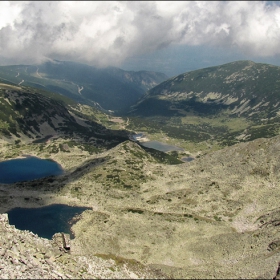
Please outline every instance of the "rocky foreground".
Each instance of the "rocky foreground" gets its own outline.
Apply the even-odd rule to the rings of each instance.
[[[78,279],[115,278],[119,279],[122,278],[164,278],[160,274],[147,269],[139,268],[136,262],[133,269],[125,261],[118,263],[111,259],[105,260],[99,257],[93,257],[81,256],[72,254],[71,247],[69,251],[64,249],[59,242],[59,233],[55,235],[52,240],[41,238],[32,232],[19,230],[8,223],[8,214],[0,214],[0,279]]]

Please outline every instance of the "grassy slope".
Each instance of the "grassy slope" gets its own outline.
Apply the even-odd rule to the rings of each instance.
[[[106,149],[114,146],[119,143],[128,139],[128,133],[124,130],[119,130],[107,129],[102,123],[102,118],[106,119],[103,113],[94,108],[78,104],[74,101],[64,96],[43,90],[0,83],[0,133],[8,142],[31,142],[29,141],[42,142],[47,141],[51,136],[60,137],[71,140],[76,145],[83,143],[85,149],[91,150]]]
[[[218,148],[244,141],[252,140],[261,137],[271,137],[279,134],[280,128],[279,108],[280,100],[280,68],[272,65],[254,63],[250,61],[240,61],[219,66],[188,72],[168,80],[151,89],[139,103],[133,107],[129,114],[130,120],[129,129],[148,132],[155,139],[169,141],[168,143],[181,142],[181,146],[194,151],[201,149],[205,150]],[[161,130],[161,134],[156,133]]]
[[[37,206],[56,202],[93,207],[93,210],[83,214],[82,218],[73,228],[76,237],[71,244],[72,253],[82,253],[86,255],[96,254],[105,258],[137,260],[144,264],[163,271],[172,278],[245,278],[273,278],[279,259],[279,209],[278,205],[279,197],[279,136],[269,139],[258,139],[253,142],[242,143],[204,156],[190,163],[175,165],[165,164],[168,158],[163,159],[161,154],[153,157],[135,143],[127,141],[103,153],[91,150],[89,146],[75,144],[67,139],[57,139],[47,143],[23,145],[1,145],[0,159],[15,157],[24,154],[32,154],[42,157],[49,157],[61,164],[66,171],[61,177],[21,183],[12,186],[1,186],[1,210],[16,206]],[[190,140],[190,143],[195,143],[197,149],[202,142],[194,142],[205,134],[219,124],[230,122],[231,132],[238,131],[241,121],[237,118],[227,120],[227,115],[221,115],[217,118],[204,117],[190,114],[179,121],[176,117],[147,119],[137,124],[138,128],[150,130],[156,135],[160,129],[165,134],[165,122],[171,122],[171,129],[180,128],[181,123],[189,125],[190,132],[183,137],[198,137]],[[90,108],[83,108],[89,116],[95,117]],[[130,118],[130,122],[133,127],[137,119]],[[255,125],[257,133],[262,125]],[[193,130],[196,134],[191,136]]]
[[[168,165],[159,163],[135,143],[125,142],[106,152],[91,154],[81,147],[69,145],[69,152],[59,148],[56,154],[52,152],[54,144],[58,147],[66,142],[60,139],[45,144],[43,149],[34,144],[17,147],[16,145],[4,146],[0,155],[14,157],[23,153],[50,157],[61,164],[66,171],[61,177],[21,183],[12,186],[2,186],[1,207],[25,206],[58,203],[64,203],[93,207],[92,211],[85,212],[80,221],[74,225],[75,238],[71,243],[71,252],[91,256],[96,254],[105,258],[138,260],[143,264],[161,270],[172,278],[218,278],[231,279],[243,277],[268,279],[273,277],[279,260],[279,230],[277,224],[280,212],[277,203],[279,196],[277,185],[279,181],[279,136],[271,139],[259,139],[252,142],[238,144],[202,157],[192,162],[178,165]]]

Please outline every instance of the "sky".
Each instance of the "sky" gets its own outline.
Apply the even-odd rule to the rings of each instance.
[[[162,72],[171,77],[185,72],[226,63],[238,60],[251,60],[257,62],[267,63],[280,66],[280,3],[276,1],[206,1],[84,1],[0,1],[0,65],[36,64],[55,59],[79,62],[98,67],[114,66],[127,70],[145,70]]]

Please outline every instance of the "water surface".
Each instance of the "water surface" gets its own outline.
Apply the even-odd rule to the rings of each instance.
[[[27,230],[31,231],[39,236],[44,238],[51,239],[53,235],[58,232],[62,232],[70,234],[71,238],[74,238],[73,234],[70,229],[73,223],[73,219],[75,216],[80,214],[84,211],[92,208],[86,207],[74,207],[62,204],[55,204],[47,206],[38,208],[19,208],[21,207],[14,208],[7,212],[8,214],[9,222],[11,225],[15,225],[16,228],[22,230]]]
[[[50,176],[55,176],[59,175],[63,173],[63,169],[59,164],[54,161],[50,160],[37,158],[38,157],[28,156],[30,157],[9,160],[0,162],[0,183],[11,184],[17,182],[24,181],[28,181]]]
[[[139,144],[143,146],[148,148],[152,148],[163,152],[174,151],[183,151],[183,149],[175,146],[170,145],[157,141],[148,141],[146,142],[140,142]]]
[[[194,158],[192,157],[185,157],[181,159],[182,161],[186,162],[190,162],[194,160]]]

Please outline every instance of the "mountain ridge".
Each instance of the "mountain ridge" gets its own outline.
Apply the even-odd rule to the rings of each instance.
[[[79,108],[79,105],[72,100],[53,93],[42,91],[28,87],[14,86],[0,83],[0,128],[1,138],[8,142],[14,141],[19,142],[34,142],[47,141],[47,139],[53,137],[58,138],[60,137],[74,140],[78,142],[86,143],[86,142],[101,148],[119,143],[128,139],[128,132],[124,131],[117,131],[108,129],[95,120],[83,114]],[[69,102],[67,105],[65,102]]]
[[[34,87],[51,91],[70,97],[80,103],[96,106],[105,110],[117,111],[126,109],[133,104],[150,88],[167,78],[166,74],[146,71],[127,71],[117,68],[110,67],[106,68],[97,68],[88,65],[72,62],[55,61],[51,62],[46,62],[40,65],[24,65],[0,66],[0,78],[4,79],[16,84]]]
[[[196,137],[198,142],[208,141],[208,145],[213,138],[217,144],[222,146],[263,137],[268,137],[278,135],[280,130],[280,67],[272,65],[247,61],[234,62],[184,73],[169,79],[149,90],[138,103],[132,106],[127,116],[133,118],[137,118],[156,127],[161,127],[168,137],[176,135],[183,140],[189,141],[190,135],[196,135],[199,130],[202,134]]]
[[[206,104],[212,104],[217,106],[222,105],[231,109],[231,114],[245,114],[248,118],[256,113],[251,110],[243,104],[250,102],[251,108],[264,107],[268,100],[265,98],[278,98],[276,101],[278,104],[280,84],[280,67],[261,63],[255,63],[251,61],[238,61],[219,66],[211,67],[184,73],[168,80],[156,86],[145,95],[142,99],[155,96],[162,100],[183,102],[185,100],[198,99],[194,101]],[[267,117],[275,116],[278,112],[272,106],[267,110],[271,112]],[[236,101],[245,95],[247,99],[242,99],[239,103]],[[264,93],[269,93],[269,97],[263,96],[258,96]],[[274,81],[274,87],[270,84]]]

